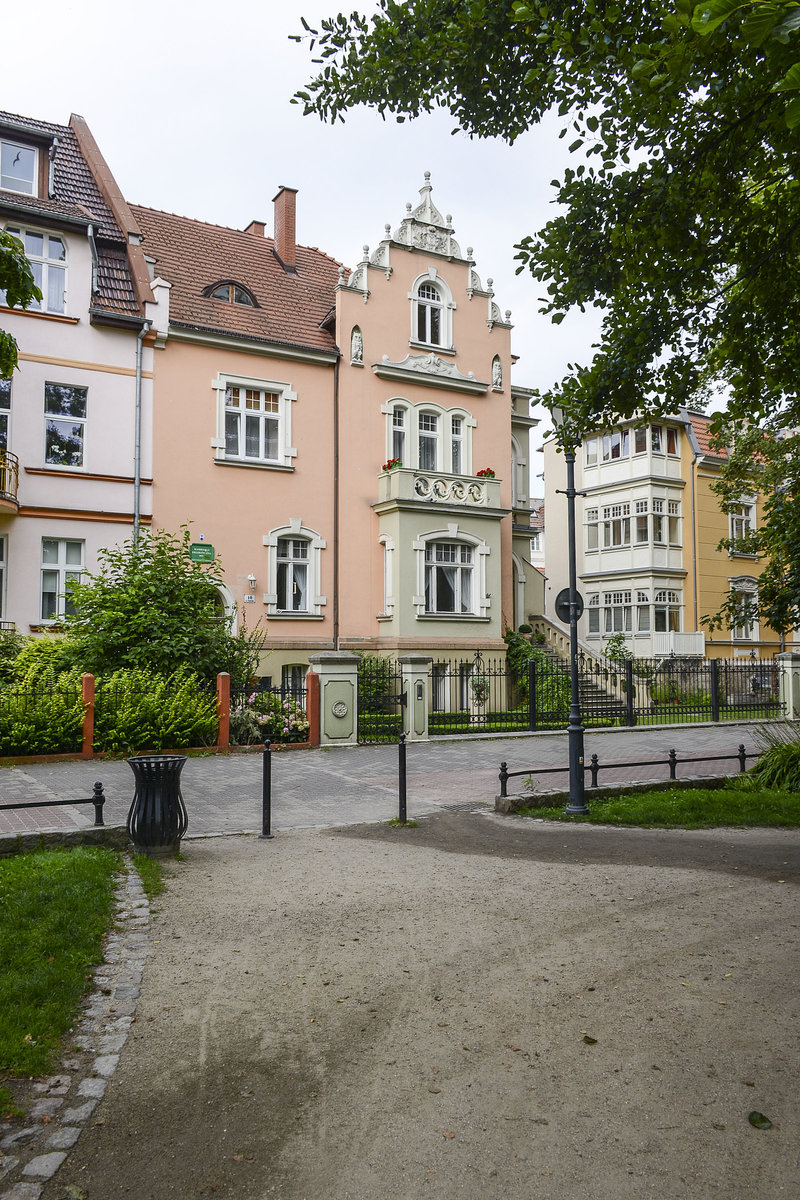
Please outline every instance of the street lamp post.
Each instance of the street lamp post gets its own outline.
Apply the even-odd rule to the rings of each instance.
[[[569,802],[565,810],[568,815],[586,815],[590,811],[585,799],[584,776],[584,730],[580,705],[578,662],[578,638],[577,625],[581,609],[577,585],[577,565],[575,499],[578,493],[575,488],[575,440],[564,439],[564,451],[567,473],[567,486],[565,490],[556,489],[567,496],[568,508],[569,620],[570,640],[570,706],[568,732],[569,772]],[[552,413],[554,422],[560,426],[564,423],[564,410],[554,409]]]

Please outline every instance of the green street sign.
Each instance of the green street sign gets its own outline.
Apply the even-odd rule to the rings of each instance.
[[[189,549],[189,554],[190,558],[193,562],[204,563],[209,563],[214,561],[214,546],[204,543],[191,543]]]

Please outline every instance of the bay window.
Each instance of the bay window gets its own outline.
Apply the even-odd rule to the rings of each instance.
[[[604,594],[604,622],[606,634],[624,633],[631,632],[632,626],[631,591],[617,591]]]
[[[604,548],[615,548],[630,545],[630,503],[626,502],[603,507],[603,542]]]
[[[438,469],[438,438],[439,426],[437,414],[427,412],[420,412],[418,419],[418,464],[420,469],[434,471]]]

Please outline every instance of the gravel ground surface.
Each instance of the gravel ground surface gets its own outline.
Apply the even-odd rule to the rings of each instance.
[[[42,1200],[162,1200],[211,1196],[233,1200],[450,1200],[620,1198],[775,1200],[800,1194],[797,971],[800,834],[796,831],[643,831],[554,826],[484,813],[442,812],[407,830],[380,825],[291,831],[266,842],[250,835],[188,841],[151,918],[151,945],[135,1022],[106,1095],[63,1166],[41,1191]],[[774,1127],[759,1131],[747,1119],[754,1109],[769,1117]]]

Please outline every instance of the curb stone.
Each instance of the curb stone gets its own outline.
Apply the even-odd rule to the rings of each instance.
[[[82,1016],[77,1020],[70,1041],[85,1053],[79,1057],[64,1056],[58,1073],[33,1084],[38,1097],[30,1108],[24,1127],[16,1129],[10,1121],[0,1121],[0,1200],[39,1200],[46,1181],[56,1173],[92,1115],[112,1077],[135,1015],[144,965],[149,952],[149,903],[130,856],[125,854],[124,871],[116,884],[116,922],[107,939],[103,961],[94,970],[94,990],[84,1002]]]

